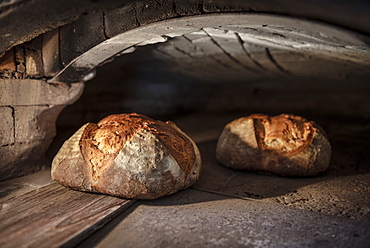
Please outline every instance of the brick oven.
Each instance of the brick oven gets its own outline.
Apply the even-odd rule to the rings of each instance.
[[[370,158],[368,154],[370,133],[370,53],[369,4],[362,1],[351,2],[317,1],[302,3],[291,1],[209,1],[187,0],[163,1],[76,1],[17,0],[0,2],[0,143],[0,231],[0,247],[116,246],[149,247],[177,246],[222,247],[250,246],[265,247],[347,246],[366,247],[370,241]],[[198,144],[203,160],[201,179],[190,188],[168,197],[150,201],[133,200],[68,190],[50,180],[51,161],[64,142],[85,123],[96,122],[110,114],[138,112],[156,119],[173,121]],[[215,159],[216,144],[223,127],[232,120],[253,113],[275,115],[286,113],[296,114],[319,123],[326,131],[332,146],[332,155],[329,169],[318,177],[288,178],[233,170],[222,167]]]

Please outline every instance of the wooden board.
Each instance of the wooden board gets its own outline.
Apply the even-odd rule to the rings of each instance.
[[[55,183],[51,183],[43,186],[34,188],[30,191],[22,189],[23,194],[8,192],[7,196],[0,199],[0,247],[49,247],[72,246],[77,244],[128,207],[135,201],[104,195],[74,191],[63,187]],[[15,189],[19,192],[19,188],[9,184],[6,186]],[[3,186],[2,191],[6,192]],[[26,187],[24,183],[22,187]]]

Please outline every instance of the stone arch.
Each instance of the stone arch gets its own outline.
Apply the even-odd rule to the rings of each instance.
[[[347,4],[338,5],[331,1],[320,1],[303,7],[293,1],[272,1],[261,3],[257,1],[195,1],[177,0],[175,1],[128,1],[124,4],[114,0],[103,4],[86,1],[86,7],[77,3],[77,10],[71,11],[65,10],[68,18],[64,19],[62,14],[55,11],[54,7],[49,6],[50,12],[45,16],[46,23],[30,22],[29,29],[23,28],[17,32],[9,29],[20,22],[14,18],[26,11],[20,1],[4,10],[1,24],[10,35],[3,35],[0,64],[2,92],[6,92],[1,101],[1,110],[4,115],[1,150],[3,180],[29,173],[42,168],[44,164],[40,162],[47,148],[55,135],[54,123],[61,110],[67,105],[72,103],[81,95],[83,88],[83,81],[87,80],[95,68],[116,56],[133,51],[140,46],[161,42],[198,31],[204,32],[209,36],[225,36],[218,22],[238,35],[256,39],[260,42],[267,42],[271,46],[289,51],[317,54],[339,61],[355,64],[365,73],[369,63],[368,38],[370,31],[364,20],[368,20],[367,14],[370,8],[359,8],[364,4],[359,1],[348,10],[357,14],[357,18],[349,18]],[[324,21],[348,28],[349,30],[319,24],[315,22],[270,15],[269,14],[286,15]],[[264,50],[265,60],[279,73],[284,73],[284,69],[277,63],[269,50]],[[264,27],[280,21],[282,29],[278,30],[279,25],[275,25],[274,30],[263,31]],[[241,32],[229,28],[241,24],[249,31]],[[329,15],[325,10],[325,6],[331,6],[332,11]],[[35,1],[31,4],[42,4],[44,1]],[[34,18],[30,13],[25,19]],[[235,63],[235,56],[228,56]],[[76,1],[71,1],[73,7]],[[248,66],[244,60],[244,67]],[[54,17],[49,14],[54,13]]]

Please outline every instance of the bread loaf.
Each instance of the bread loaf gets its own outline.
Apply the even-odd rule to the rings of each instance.
[[[224,166],[236,169],[274,174],[282,176],[313,176],[324,172],[329,166],[331,155],[331,146],[325,133],[322,128],[312,121],[309,121],[299,116],[284,114],[272,117],[262,114],[254,114],[247,117],[242,117],[231,122],[225,126],[217,144],[216,153],[217,160]]]
[[[83,126],[69,139],[65,142],[52,162],[52,179],[67,187],[83,191],[97,192],[126,198],[147,199],[152,199],[171,194],[190,186],[199,178],[201,167],[201,159],[199,151],[195,143],[173,123],[154,120],[143,115],[135,114],[121,114],[109,116],[101,120],[98,124],[88,123]]]

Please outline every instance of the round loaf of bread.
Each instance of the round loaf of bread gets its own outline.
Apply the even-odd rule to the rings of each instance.
[[[83,126],[69,139],[63,145],[52,162],[52,179],[66,187],[83,191],[97,192],[126,198],[147,199],[153,199],[174,193],[190,186],[199,178],[201,167],[201,159],[199,151],[195,143],[173,123],[154,120],[143,115],[135,114],[120,114],[109,116],[101,120],[98,124],[88,123]]]
[[[236,119],[225,126],[221,135],[218,140],[216,154],[217,160],[223,165],[235,169],[273,174],[283,176],[313,176],[324,172],[329,166],[331,155],[331,147],[326,134],[320,126],[299,116],[284,114],[272,117],[262,114],[254,114],[249,116]]]

